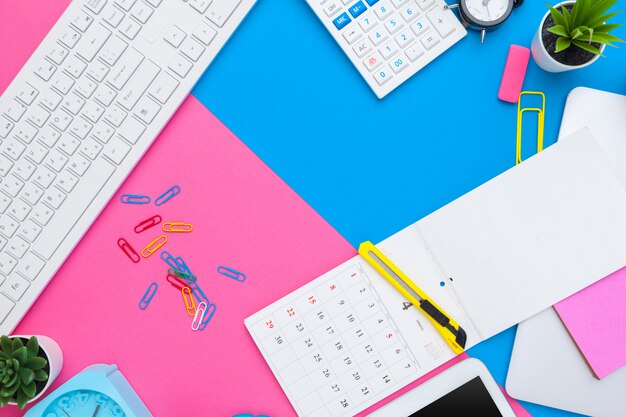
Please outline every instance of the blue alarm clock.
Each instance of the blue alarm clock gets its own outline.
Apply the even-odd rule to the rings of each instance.
[[[28,411],[23,417],[152,417],[150,412],[115,365],[107,365],[100,364],[90,366],[72,378]]]

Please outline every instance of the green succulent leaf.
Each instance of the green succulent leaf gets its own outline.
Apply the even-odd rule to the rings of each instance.
[[[34,357],[32,358],[28,358],[24,363],[24,367],[26,367],[34,371],[44,368],[47,364],[47,362],[44,358],[38,357]]]
[[[0,397],[9,398],[13,398],[15,394],[18,390],[20,385],[16,384],[10,387],[3,387],[0,391]]]
[[[28,356],[27,348],[23,346],[13,352],[12,357],[16,359],[21,363],[23,363],[27,360]]]
[[[11,364],[13,369],[16,370],[20,368],[20,365],[19,361],[15,358],[11,358],[10,361]]]
[[[571,46],[572,40],[568,38],[564,37],[561,37],[557,39],[555,50],[555,54],[561,52],[565,50]]]
[[[7,405],[10,400],[10,398],[0,396],[0,408],[1,408]]]
[[[11,340],[9,337],[5,335],[0,338],[0,346],[3,352],[10,355],[12,353],[11,344]]]
[[[18,390],[17,393],[17,402],[18,406],[20,409],[24,409],[30,399],[22,390]]]
[[[560,26],[567,27],[567,23],[563,15],[558,10],[553,7],[549,5],[548,5],[551,15],[555,23],[555,25]]]
[[[572,43],[582,49],[589,52],[597,55],[601,55],[601,51],[597,48],[590,44],[586,42],[575,40]]]
[[[35,380],[36,377],[35,372],[30,369],[26,368],[21,368],[18,372],[19,377],[22,383],[22,384],[27,385],[31,383]]]
[[[35,380],[39,382],[42,382],[48,380],[49,376],[43,369],[39,369],[34,372],[35,374]]]
[[[17,372],[15,372],[10,378],[6,385],[8,387],[10,387],[14,385],[14,384],[18,386],[19,386],[19,381],[18,379],[19,377]]]
[[[29,397],[29,399],[35,396],[36,392],[36,385],[33,380],[33,382],[29,383],[30,384],[21,385],[21,391]]]
[[[567,37],[569,37],[569,33],[566,31],[565,27],[560,25],[556,25],[548,29],[548,31],[558,36]]]
[[[37,356],[39,352],[39,345],[37,337],[33,336],[28,341],[26,347],[28,351],[28,356],[29,358]]]
[[[0,351],[0,361],[4,360],[9,359],[10,357],[10,355],[1,350]],[[0,366],[2,363],[0,362]]]
[[[17,337],[12,340],[12,351],[14,351],[24,346],[22,341],[21,338]]]

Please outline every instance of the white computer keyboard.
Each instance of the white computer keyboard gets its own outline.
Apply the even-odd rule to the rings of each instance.
[[[442,0],[306,0],[373,90],[378,98],[382,98],[409,78],[465,36],[466,30],[450,9],[445,8],[446,3]]]
[[[188,94],[201,75],[257,0],[74,0],[0,98],[0,334],[7,334],[15,327],[111,197]]]

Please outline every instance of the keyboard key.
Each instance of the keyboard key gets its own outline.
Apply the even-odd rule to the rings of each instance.
[[[7,214],[11,214],[14,217],[19,221],[23,221],[27,216],[30,213],[31,207],[23,201],[19,200],[20,199],[15,199],[11,204],[8,209]]]
[[[28,180],[36,170],[36,166],[26,158],[21,158],[16,164],[13,170],[13,174],[14,174],[24,181]]]
[[[369,34],[369,37],[373,44],[376,46],[380,45],[383,42],[388,38],[387,31],[382,27]]]
[[[162,0],[146,0],[150,5],[154,7],[158,7],[161,4]]]
[[[173,46],[177,48],[181,45],[182,41],[186,38],[186,33],[176,26],[171,26],[164,35],[164,39]]]
[[[44,166],[39,166],[36,171],[34,175],[34,182],[46,190],[54,180],[56,176],[52,171]]]
[[[48,153],[48,151],[45,146],[38,142],[30,144],[27,149],[25,155],[37,164],[40,164]]]
[[[75,82],[71,77],[63,73],[57,73],[51,83],[52,87],[53,87],[59,92],[63,95],[69,93]]]
[[[0,217],[0,231],[4,236],[8,238],[12,237],[19,227],[19,223],[5,214],[1,214]]]
[[[175,79],[165,72],[161,72],[152,84],[148,92],[161,103],[165,104],[168,99],[178,86],[179,82]]]
[[[41,100],[41,104],[45,107],[51,111],[56,110],[63,98],[61,95],[50,89],[43,93]]]
[[[111,5],[107,6],[102,15],[105,22],[109,23],[113,28],[117,28],[125,16],[125,14],[119,9],[111,4]]]
[[[84,32],[89,28],[94,19],[88,14],[81,11],[72,18],[71,22],[79,31]]]
[[[9,314],[13,308],[14,306],[14,302],[7,297],[2,294],[0,294],[0,322],[1,324],[4,320]]]
[[[455,27],[447,15],[442,8],[436,7],[431,11],[427,14],[428,18],[434,27],[440,35],[444,38],[446,37],[455,31]]]
[[[59,36],[59,41],[71,49],[75,46],[81,37],[81,35],[75,30],[68,26],[62,33],[60,37]]]
[[[7,280],[0,287],[1,291],[15,301],[19,301],[29,286],[29,282],[20,276],[15,274],[13,274],[7,278]],[[0,272],[2,269],[0,266]],[[15,265],[10,268],[12,269]]]
[[[399,8],[401,7],[409,1],[410,0],[392,0],[392,5],[393,3],[394,7]]]
[[[10,197],[3,193],[0,193],[0,213],[4,213],[12,201]],[[4,244],[0,245],[4,247]]]
[[[99,61],[95,61],[88,67],[87,74],[93,78],[98,82],[102,82],[111,69],[103,63]]]
[[[72,191],[76,184],[78,183],[79,179],[68,170],[64,170],[58,177],[56,185],[68,193]],[[100,147],[101,149],[101,144]]]
[[[73,118],[70,114],[63,110],[59,110],[52,116],[51,121],[52,126],[53,126],[62,132],[66,130],[70,123],[72,122]]]
[[[430,8],[435,2],[435,0],[416,0],[418,4],[421,8],[422,10],[426,10]]]
[[[82,78],[78,80],[75,86],[75,91],[87,99],[91,97],[98,85],[93,81],[86,77],[82,77]]]
[[[130,146],[118,138],[114,138],[106,147],[103,153],[103,155],[107,157],[115,163],[119,165],[130,151]]]
[[[376,14],[380,20],[384,20],[390,16],[393,12],[394,9],[387,3],[389,2],[382,2],[384,3],[379,3],[375,6],[373,8]]]
[[[213,39],[217,35],[217,31],[210,27],[206,24],[201,22],[193,31],[192,35],[205,45],[208,46]]]
[[[80,139],[84,139],[89,133],[93,127],[93,125],[87,121],[81,118],[76,118],[72,123],[69,128],[69,132],[76,136]]]
[[[56,71],[56,67],[52,64],[45,60],[44,60],[35,68],[35,73],[45,81],[49,81],[52,76]]]
[[[414,40],[414,37],[412,32],[408,30],[403,30],[394,37],[396,41],[400,47],[400,48],[404,48]]]
[[[385,24],[385,26],[390,33],[393,34],[403,27],[403,25],[402,21],[395,18],[390,18]]]
[[[214,0],[209,7],[206,14],[209,20],[210,20],[218,26],[223,27],[226,22],[238,6],[242,0]]]
[[[47,57],[51,60],[58,65],[61,65],[67,57],[69,55],[69,51],[67,49],[60,45],[56,45],[48,52]]]
[[[18,91],[16,97],[28,105],[32,104],[39,93],[36,89],[29,84],[25,82]]]
[[[16,138],[11,138],[6,140],[0,144],[0,151],[15,161],[20,157],[25,150],[25,146],[18,141]]]
[[[32,220],[28,219],[20,226],[18,233],[28,241],[32,243],[42,231],[42,227],[33,222]],[[23,258],[21,262],[25,262]],[[27,259],[28,255],[27,253],[26,257]]]
[[[45,265],[45,262],[31,252],[28,252],[20,262],[16,271],[21,274],[29,280],[33,281],[41,271]]]
[[[353,18],[355,18],[361,15],[367,9],[363,1],[359,1],[349,8],[349,11]]]
[[[100,191],[103,186],[108,180],[115,170],[115,167],[100,157],[94,162],[84,178],[79,183],[71,194],[69,194],[64,205],[63,215],[55,216],[50,220],[47,226],[33,245],[33,251],[41,255],[47,260],[51,257],[87,207]]]
[[[15,163],[12,161],[7,157],[3,155],[0,155],[0,175],[3,177],[7,175]]]
[[[3,109],[2,113],[7,116],[14,121],[18,122],[26,111],[26,106],[16,100],[11,100],[7,106]]]
[[[334,16],[335,15],[341,10],[341,7],[338,1],[339,0],[330,0],[323,4],[322,6],[325,13],[329,18]]]
[[[107,143],[113,135],[116,130],[108,124],[102,121],[97,124],[93,130],[93,136],[98,140],[103,143]]]
[[[393,59],[393,61],[389,64],[393,71],[397,74],[399,73],[407,67],[409,62],[408,61],[405,57],[401,55]]]
[[[62,150],[64,152],[69,155],[73,155],[78,148],[80,144],[79,140],[70,135],[63,135],[57,145],[58,149]]]
[[[125,121],[120,127],[118,131],[118,134],[128,141],[133,144],[137,143],[138,140],[146,129],[146,126],[133,117],[128,117]]]
[[[347,42],[351,45],[358,40],[363,36],[363,33],[357,29],[353,27],[348,30],[343,32],[343,35]]]
[[[98,88],[94,97],[98,101],[105,106],[109,106],[113,101],[117,95],[117,92],[110,87],[102,83]]]
[[[80,152],[92,160],[96,158],[102,149],[104,147],[94,139],[88,138],[90,139],[85,140],[80,147]],[[60,177],[59,181],[63,180]],[[130,117],[127,121],[132,119]],[[72,190],[67,190],[68,192]]]
[[[111,31],[102,25],[100,24],[95,24],[84,34],[83,38],[79,43],[76,49],[77,54],[89,62],[91,62],[95,57],[111,35]]]
[[[145,24],[153,13],[153,9],[149,6],[143,2],[139,1],[132,8],[130,13],[134,17],[140,22]]]
[[[14,257],[19,259],[22,258],[30,246],[29,243],[19,236],[14,236],[7,244],[4,250]]]
[[[32,219],[42,225],[45,226],[53,216],[54,212],[52,209],[40,203],[34,210],[31,219]]]
[[[378,52],[374,52],[373,54],[366,58],[363,62],[367,69],[371,72],[383,64],[384,60],[383,59]]]
[[[4,116],[0,116],[0,137],[2,138],[6,138],[12,130],[14,128],[15,124],[7,118]]]
[[[208,7],[212,0],[190,0],[189,3],[191,7],[192,7],[200,13],[203,14],[205,13]]]
[[[87,68],[87,64],[82,61],[75,56],[71,56],[66,62],[64,69],[71,75],[75,78],[79,78],[85,70]]]
[[[113,69],[107,80],[113,87],[119,90],[123,88],[126,83],[144,59],[144,56],[135,49],[133,47],[125,53]]]
[[[29,111],[28,119],[38,127],[42,128],[51,115],[50,113],[41,107],[37,106],[33,106]]]
[[[73,172],[79,176],[83,176],[89,167],[91,162],[79,154],[78,154],[73,157],[71,162],[68,167]]]
[[[370,12],[366,12],[368,13],[363,14],[361,18],[358,22],[359,22],[360,27],[366,32],[368,32],[378,24],[378,21],[375,15],[374,15]]]
[[[107,1],[108,0],[87,0],[85,4],[86,7],[90,10],[96,14],[100,13],[100,12],[105,5]]]
[[[424,47],[428,50],[432,49],[434,46],[438,44],[440,40],[438,36],[433,32],[426,34],[425,36],[421,38],[421,41]]]
[[[105,108],[94,101],[89,101],[83,110],[83,116],[93,123],[95,123],[101,118],[105,111]]]
[[[69,160],[69,157],[62,153],[56,149],[52,149],[48,155],[45,160],[46,165],[56,172],[60,172],[65,166]]]
[[[63,101],[63,108],[71,113],[71,114],[76,115],[78,114],[85,104],[87,102],[82,98],[75,94],[68,94]]]
[[[352,21],[346,12],[343,13],[333,20],[333,23],[338,30],[342,29]]]
[[[59,132],[54,129],[49,125],[41,129],[41,130],[37,138],[39,140],[45,145],[51,148],[56,144],[61,135]]]
[[[121,24],[119,29],[121,33],[129,39],[133,40],[139,32],[141,28],[141,25],[133,20],[127,16]]]
[[[21,193],[21,197],[25,199],[29,204],[34,206],[40,199],[43,195],[44,191],[32,182],[28,182],[23,189]]]
[[[115,3],[120,6],[120,7],[126,11],[129,11],[134,4],[135,4],[136,0],[115,0]]]
[[[421,14],[417,8],[411,5],[402,10],[401,11],[400,13],[404,20],[408,23],[412,21],[414,19],[420,16],[420,14]]]
[[[140,101],[135,109],[135,115],[147,124],[151,123],[154,118],[162,107],[148,97],[143,97]]]
[[[127,113],[118,106],[112,106],[106,114],[104,119],[106,120],[116,127],[119,127],[126,117]]]
[[[177,54],[173,58],[168,65],[169,68],[182,78],[184,78],[189,72],[194,65],[182,56]]]
[[[107,42],[103,48],[100,57],[104,61],[111,66],[115,65],[115,64],[129,45],[127,43],[117,36],[112,36]]]
[[[197,61],[205,50],[205,48],[195,41],[188,37],[182,44],[180,48],[180,52],[193,61]]]
[[[373,49],[370,43],[366,38],[365,40],[359,41],[353,48],[353,49],[359,58],[362,58]]]
[[[21,123],[14,133],[21,141],[27,144],[31,143],[37,134],[39,130],[28,123]]]
[[[136,104],[140,97],[142,97],[145,92],[160,71],[160,68],[155,64],[149,60],[144,60],[139,67],[134,73],[120,93],[120,96],[118,101],[121,106],[130,111]]]
[[[60,190],[52,186],[45,194],[43,201],[49,205],[54,209],[58,209],[65,200],[66,198],[66,194]]]
[[[390,41],[381,47],[379,50],[385,60],[388,60],[398,52],[399,50],[396,44],[396,43]]]

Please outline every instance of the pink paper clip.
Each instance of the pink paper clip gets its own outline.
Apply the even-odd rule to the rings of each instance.
[[[205,302],[201,302],[197,307],[191,326],[191,330],[197,331],[199,328],[202,322],[207,309],[207,305]]]
[[[151,228],[152,227],[160,223],[161,223],[162,219],[160,215],[156,215],[152,217],[145,220],[141,222],[136,226],[135,226],[134,230],[136,233],[140,233]]]
[[[124,238],[120,238],[117,243],[118,245],[126,255],[132,262],[137,263],[140,261],[140,257],[137,253],[132,247]]]

